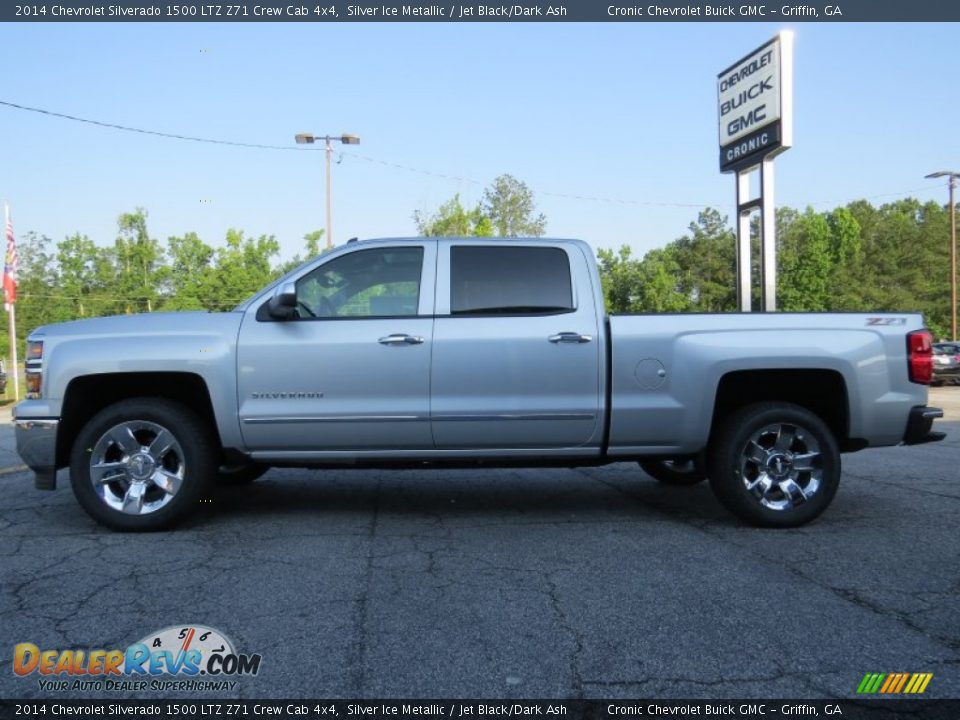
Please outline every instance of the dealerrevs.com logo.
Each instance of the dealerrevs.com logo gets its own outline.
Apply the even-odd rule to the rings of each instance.
[[[226,691],[235,689],[239,676],[256,676],[260,667],[261,655],[237,653],[230,639],[217,630],[199,625],[170,626],[122,649],[42,649],[32,642],[18,643],[14,648],[13,672],[22,678],[37,676],[40,689],[50,691],[185,691],[193,690]]]

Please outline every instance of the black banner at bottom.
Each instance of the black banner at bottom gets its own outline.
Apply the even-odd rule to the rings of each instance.
[[[659,700],[641,699],[619,700],[476,700],[458,699],[416,700],[400,699],[378,700],[323,699],[305,700],[204,700],[173,701],[159,700],[70,700],[66,699],[0,700],[0,720],[28,718],[121,718],[125,717],[184,718],[267,718],[397,720],[419,720],[425,718],[450,718],[457,720],[484,718],[719,718],[756,720],[774,718],[829,718],[848,720],[890,720],[896,718],[910,718],[916,720],[957,720],[960,716],[960,700],[911,699],[907,700]]]

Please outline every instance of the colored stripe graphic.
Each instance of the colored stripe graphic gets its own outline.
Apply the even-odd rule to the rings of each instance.
[[[897,693],[901,692],[908,678],[909,674],[907,673],[901,673],[901,678],[893,692]]]
[[[932,673],[915,673],[903,692],[906,694],[920,694],[924,692],[932,677]]]
[[[856,694],[872,694],[876,693],[885,694],[923,694],[933,677],[933,673],[867,673],[861,681],[856,690]]]
[[[857,693],[864,694],[871,694],[876,692],[886,675],[881,673],[867,673],[864,677],[860,685],[857,690]]]

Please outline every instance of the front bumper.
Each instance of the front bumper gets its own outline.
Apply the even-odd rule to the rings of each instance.
[[[24,462],[35,474],[35,485],[36,489],[51,490],[56,489],[56,439],[59,420],[40,418],[15,418],[14,422],[17,451]]]
[[[907,445],[914,445],[942,440],[947,434],[943,432],[935,432],[931,430],[934,419],[943,417],[943,409],[924,406],[912,407],[910,412],[906,430],[902,442]]]

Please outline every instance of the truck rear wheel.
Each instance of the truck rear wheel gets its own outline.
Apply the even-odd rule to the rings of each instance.
[[[838,489],[841,470],[840,455],[837,442],[830,428],[816,415],[802,407],[790,403],[764,402],[744,407],[725,418],[711,444],[708,459],[708,472],[712,490],[723,505],[744,521],[761,527],[793,527],[805,524],[820,515],[829,505]]]
[[[698,458],[687,457],[685,458],[651,459],[638,461],[641,468],[647,473],[663,484],[677,486],[691,486],[699,483],[706,479],[706,473],[702,463]]]
[[[198,508],[216,472],[216,446],[208,427],[191,411],[178,403],[159,398],[138,398],[118,402],[97,413],[79,432],[71,454],[70,473],[72,489],[81,506],[98,522],[115,530],[144,531],[162,529],[182,520]]]

